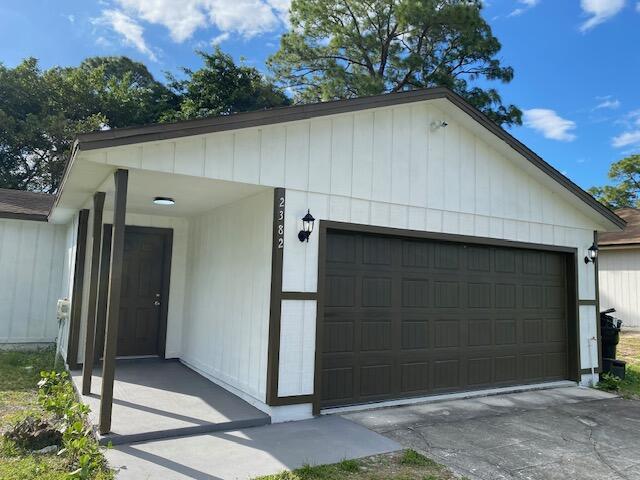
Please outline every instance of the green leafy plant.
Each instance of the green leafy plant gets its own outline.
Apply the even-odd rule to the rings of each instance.
[[[596,387],[601,390],[610,391],[618,391],[623,381],[618,377],[610,373],[604,373],[600,376],[600,380]]]
[[[62,438],[63,449],[58,452],[59,455],[64,455],[74,469],[69,475],[69,479],[87,479],[94,478],[95,474],[106,469],[104,458],[97,443],[92,436],[91,429],[86,420],[89,410],[87,406],[77,401],[73,387],[66,372],[51,372],[41,372],[41,379],[38,384],[39,390],[38,398],[41,405],[45,410],[64,423]]]

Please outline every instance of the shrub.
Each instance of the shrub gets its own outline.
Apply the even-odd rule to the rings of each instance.
[[[618,377],[610,373],[604,373],[600,375],[600,380],[598,384],[597,383],[597,388],[602,390],[609,391],[613,391],[617,392],[621,386],[622,380]]]
[[[70,479],[86,479],[93,478],[96,473],[106,469],[106,464],[99,447],[92,435],[92,431],[86,420],[89,408],[85,405],[77,401],[75,392],[66,372],[51,372],[41,372],[41,379],[38,384],[39,390],[38,396],[39,402],[44,409],[64,424],[62,436],[63,449],[59,453],[67,458],[74,469],[70,474]]]

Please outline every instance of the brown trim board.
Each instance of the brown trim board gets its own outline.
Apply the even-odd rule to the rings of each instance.
[[[0,219],[10,219],[23,220],[43,222],[47,222],[48,218],[48,215],[40,214],[15,213],[8,212],[0,212]]]
[[[123,261],[125,237],[125,222],[128,184],[128,170],[119,169],[114,174],[115,191],[109,279],[109,283],[104,350],[103,356],[101,396],[99,414],[99,433],[105,434],[111,431],[111,425],[115,371],[115,362],[117,346],[119,313],[122,283]]]
[[[82,379],[82,394],[86,395],[90,393],[93,368],[93,359],[95,355],[95,334],[97,307],[98,286],[100,262],[103,209],[106,195],[105,192],[95,192],[93,199],[92,244],[88,306],[86,318],[86,331]]]
[[[601,335],[600,320],[599,316],[600,314],[600,304],[599,281],[599,262],[597,255],[593,263],[594,269],[595,285],[596,307],[596,332],[598,355],[598,368],[601,368],[603,364]],[[594,243],[597,248],[599,237],[597,231],[594,231]]]
[[[80,328],[83,290],[84,284],[84,277],[89,210],[85,209],[79,211],[78,222],[78,226],[76,242],[76,251],[74,265],[74,277],[72,289],[72,302],[69,320],[69,325],[67,351],[67,364],[70,370],[78,368],[77,358],[80,333]]]
[[[286,291],[281,293],[281,300],[317,300],[317,292],[298,292]]]
[[[295,121],[336,114],[437,99],[446,99],[456,106],[547,175],[571,192],[594,210],[619,227],[624,228],[626,222],[609,209],[598,202],[588,193],[557,170],[460,96],[446,87],[435,87],[380,95],[286,107],[171,123],[116,129],[79,135],[74,145],[72,160],[68,162],[67,169],[79,149],[81,151],[177,138],[188,136]]]
[[[578,296],[578,266],[579,256],[576,248],[534,244],[521,242],[479,237],[409,230],[321,220],[318,229],[319,244],[318,263],[318,295],[316,323],[316,339],[313,408],[314,415],[320,414],[321,408],[320,404],[322,384],[322,347],[324,316],[325,278],[327,247],[327,230],[341,230],[394,236],[486,245],[559,252],[566,254],[567,264],[568,323],[569,327],[568,338],[568,370],[571,380],[579,381],[580,373],[580,343]]]
[[[270,301],[267,376],[266,401],[270,405],[277,405],[278,398],[279,362],[281,315],[282,283],[283,273],[284,226],[286,196],[284,188],[274,188],[273,218],[271,288]]]
[[[597,300],[592,300],[586,299],[588,300],[579,300],[578,303],[581,306],[597,306]]]

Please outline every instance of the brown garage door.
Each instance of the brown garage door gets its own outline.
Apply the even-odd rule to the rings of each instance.
[[[321,406],[325,407],[345,405],[415,396],[557,380],[568,378],[566,257],[560,253],[444,242],[329,230],[327,235],[322,354]]]

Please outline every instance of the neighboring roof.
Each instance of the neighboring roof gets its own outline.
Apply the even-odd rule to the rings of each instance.
[[[55,195],[20,190],[4,189],[0,188],[0,218],[9,218],[40,221],[46,221],[55,200]]]
[[[623,231],[619,232],[605,233],[600,233],[598,240],[598,246],[616,246],[640,244],[640,209],[630,208],[623,208],[615,211],[616,214],[627,222],[627,224]]]
[[[122,128],[83,134],[79,135],[75,143],[73,155],[81,151],[184,137],[189,136],[307,119],[317,117],[388,106],[438,99],[447,99],[537,167],[575,195],[586,204],[620,228],[626,226],[624,221],[582,189],[457,94],[447,88],[437,87],[358,98],[290,106],[258,111],[240,113],[203,119],[190,120],[173,123],[154,124],[146,126]]]

